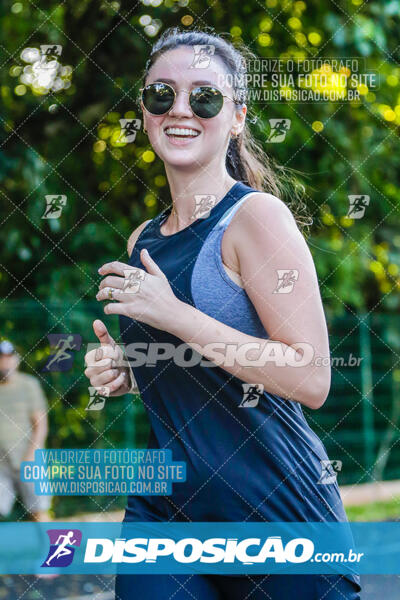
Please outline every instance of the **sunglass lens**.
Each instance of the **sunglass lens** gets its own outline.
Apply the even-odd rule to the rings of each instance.
[[[201,87],[193,90],[190,96],[190,104],[194,113],[201,118],[211,118],[217,115],[221,110],[223,103],[223,96],[218,89],[210,87]]]
[[[174,100],[174,90],[169,86],[162,83],[155,83],[144,88],[142,95],[142,100],[145,107],[150,113],[157,115],[162,115],[169,111],[173,104]]]

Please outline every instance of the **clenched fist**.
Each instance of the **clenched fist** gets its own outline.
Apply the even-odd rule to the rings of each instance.
[[[99,320],[95,320],[93,324],[94,331],[100,342],[100,347],[90,350],[85,356],[85,361],[86,367],[84,374],[89,378],[91,386],[96,387],[105,387],[109,389],[109,396],[119,396],[132,391],[132,385],[136,385],[131,375],[129,367],[122,366],[126,360],[120,347],[118,346],[110,335],[104,323]]]

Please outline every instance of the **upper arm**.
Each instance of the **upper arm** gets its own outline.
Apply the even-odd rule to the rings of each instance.
[[[329,340],[316,271],[312,256],[304,238],[289,208],[279,199],[269,194],[253,194],[238,210],[232,221],[234,229],[233,242],[240,266],[240,272],[246,291],[271,339],[281,341],[289,345],[300,342],[306,342],[312,345],[316,356],[329,357]],[[281,288],[278,293],[279,274],[280,270],[293,271],[294,278],[298,275],[292,287]],[[282,289],[291,290],[287,293],[282,293]]]
[[[127,250],[129,257],[131,256],[133,249],[138,238],[140,234],[148,223],[150,222],[150,220],[146,220],[133,231],[128,240],[127,246]]]

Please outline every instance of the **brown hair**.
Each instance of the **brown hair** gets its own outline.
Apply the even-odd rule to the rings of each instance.
[[[290,200],[288,204],[299,226],[303,228],[311,224],[305,205],[301,198],[305,187],[294,177],[294,170],[277,165],[264,151],[262,147],[252,134],[246,119],[242,132],[237,136],[231,138],[228,146],[226,158],[226,168],[231,177],[246,184],[259,191],[265,191],[278,197],[290,194]],[[202,29],[182,30],[178,27],[171,27],[165,31],[155,43],[152,48],[150,56],[146,63],[143,79],[143,86],[151,67],[161,55],[180,46],[190,46],[201,45],[214,47],[214,55],[219,57],[232,77],[232,86],[236,103],[240,105],[244,105],[247,95],[247,76],[246,60],[255,59],[254,55],[243,45],[236,47],[220,35],[207,32],[208,28]]]

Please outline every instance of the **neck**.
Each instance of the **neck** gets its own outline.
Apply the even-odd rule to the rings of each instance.
[[[168,218],[169,233],[176,232],[185,227],[195,220],[196,200],[195,196],[209,194],[216,198],[213,201],[215,206],[227,193],[236,182],[228,173],[224,165],[220,168],[212,168],[212,165],[208,165],[204,170],[200,170],[194,173],[189,172],[166,165],[165,167],[170,189],[172,201],[172,207],[171,212]]]

